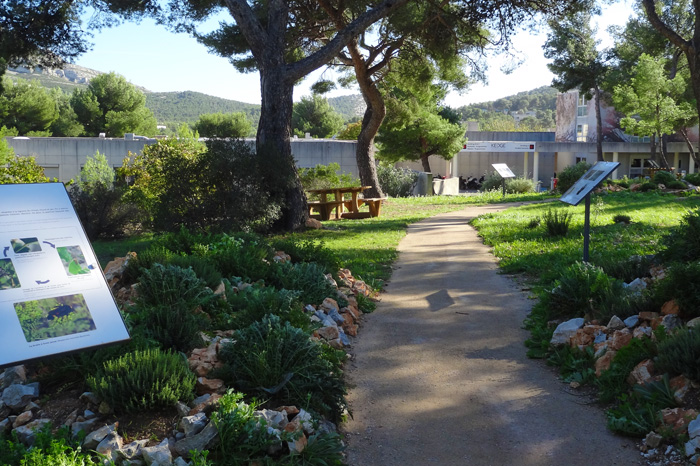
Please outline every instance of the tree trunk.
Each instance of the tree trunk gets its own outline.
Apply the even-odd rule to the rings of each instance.
[[[679,131],[683,137],[685,142],[688,147],[689,152],[691,156],[689,163],[693,163],[699,165],[700,165],[700,161],[695,150],[694,149],[693,145],[688,136],[686,127]]]
[[[427,153],[422,153],[420,157],[420,158],[424,172],[432,173],[431,170],[429,162],[429,154]]]
[[[657,155],[657,151],[656,134],[652,134],[650,138],[650,160],[654,162],[654,163],[658,165]]]
[[[290,139],[293,98],[293,83],[285,79],[284,73],[281,68],[271,65],[260,68],[261,84],[261,111],[256,141],[257,157],[263,157],[275,164],[274,177],[271,181],[269,188],[274,197],[276,195],[283,199],[282,216],[273,225],[274,229],[280,231],[295,231],[304,227],[308,218],[308,212],[305,195],[299,179],[294,160],[291,153]]]
[[[665,134],[660,137],[660,143],[659,145],[660,149],[660,153],[661,165],[664,170],[670,171],[671,167],[668,162],[667,153],[667,149],[668,135]]]
[[[356,149],[356,159],[360,178],[362,185],[372,187],[363,193],[365,197],[385,197],[379,182],[377,175],[374,153],[375,151],[374,140],[385,114],[385,108],[382,101],[381,108],[377,108],[366,99],[367,103],[367,107],[364,115]]]
[[[602,128],[601,105],[601,91],[597,84],[594,89],[596,102],[595,106],[596,118],[596,135],[597,161],[604,161],[602,146]]]

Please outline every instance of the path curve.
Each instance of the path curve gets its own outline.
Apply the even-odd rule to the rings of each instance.
[[[512,279],[498,273],[494,258],[468,222],[478,215],[505,209],[505,205],[488,205],[440,215],[409,226],[407,236],[401,241],[395,270],[375,313],[366,315],[363,327],[354,345],[354,357],[348,365],[349,401],[354,417],[342,426],[348,444],[347,459],[350,466],[472,465],[567,466],[641,465],[639,453],[631,440],[615,436],[606,429],[604,413],[599,407],[587,405],[584,399],[568,392],[567,388],[543,362],[527,359],[523,342],[529,335],[520,327],[532,304]]]

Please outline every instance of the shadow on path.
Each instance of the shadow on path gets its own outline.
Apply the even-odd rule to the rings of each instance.
[[[352,466],[430,465],[626,465],[640,464],[640,457],[632,441],[615,436],[606,430],[602,409],[586,404],[587,400],[568,393],[555,374],[540,361],[528,360],[523,343],[528,333],[520,327],[532,304],[511,279],[498,273],[495,260],[468,222],[477,215],[502,210],[505,206],[489,205],[440,215],[410,226],[408,234],[400,244],[396,269],[376,311],[365,317],[365,323],[355,344],[353,361],[348,364],[349,400],[354,417],[342,426],[348,442],[348,463]]]

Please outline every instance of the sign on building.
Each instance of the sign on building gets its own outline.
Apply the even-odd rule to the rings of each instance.
[[[128,340],[129,335],[95,255],[62,183],[0,185],[0,367],[58,354],[66,353]]]
[[[529,152],[533,153],[536,152],[536,142],[531,141],[529,142],[507,141],[467,141],[463,150],[467,152]]]

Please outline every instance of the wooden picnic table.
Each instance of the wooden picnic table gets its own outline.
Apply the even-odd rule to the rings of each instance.
[[[363,191],[371,188],[371,186],[350,186],[346,187],[341,187],[305,190],[310,194],[319,194],[320,201],[310,201],[308,204],[310,211],[313,207],[318,210],[320,214],[321,220],[329,220],[333,210],[335,210],[335,218],[338,219],[342,216],[349,218],[363,218],[363,213],[359,212],[359,208],[362,203],[367,203],[370,207],[370,213],[364,212],[365,216],[378,216],[379,212],[379,207],[383,199],[379,200],[366,200],[359,197],[359,194]],[[350,194],[350,199],[345,199],[345,194]],[[344,216],[344,209],[349,211]]]

